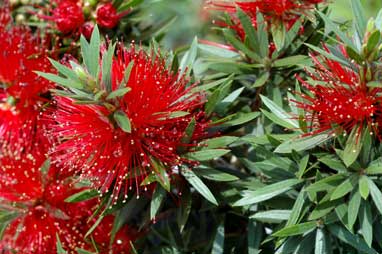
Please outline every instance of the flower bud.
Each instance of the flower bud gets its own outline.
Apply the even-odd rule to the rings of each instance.
[[[103,5],[102,5],[97,9],[96,18],[97,24],[102,27],[111,29],[115,27],[119,23],[120,17],[117,13],[117,11],[112,4],[113,3],[107,3]]]
[[[63,33],[69,33],[74,31],[80,27],[81,27],[84,22],[84,16],[81,7],[75,3],[69,1],[65,1],[60,3],[56,9],[54,10],[53,17],[56,23],[58,30]]]

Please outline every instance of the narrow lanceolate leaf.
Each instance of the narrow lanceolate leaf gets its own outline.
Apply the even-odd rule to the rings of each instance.
[[[366,172],[369,176],[370,175],[382,174],[382,159],[380,158],[370,163],[368,167],[366,168]]]
[[[220,157],[230,152],[230,150],[224,149],[207,149],[199,151],[187,153],[185,156],[186,157],[192,160],[201,161],[206,161],[219,158]]]
[[[370,179],[368,179],[368,184],[370,191],[370,193],[375,204],[380,214],[382,214],[382,201],[381,203],[382,198],[382,194],[380,190],[374,182]]]
[[[199,168],[194,168],[193,171],[198,175],[204,178],[212,181],[223,182],[228,182],[238,180],[239,178],[233,175],[214,169],[205,167],[201,167]]]
[[[179,77],[181,77],[185,72],[186,70],[186,75],[187,75],[191,72],[192,68],[197,56],[198,44],[198,39],[195,37],[191,45],[190,49],[186,52],[181,61],[180,66]]]
[[[126,94],[131,91],[131,88],[129,87],[124,87],[126,88],[121,88],[110,93],[106,98],[107,100],[114,99],[119,97],[123,97]]]
[[[97,190],[93,189],[87,189],[72,195],[65,199],[65,202],[69,202],[71,203],[75,202],[79,202],[91,199],[99,195],[99,193]]]
[[[355,17],[355,22],[354,22],[359,36],[362,38],[366,30],[367,23],[367,19],[363,8],[360,0],[351,0],[351,5],[353,13],[354,19]]]
[[[365,202],[362,202],[361,208],[359,212],[359,216],[360,220],[362,235],[369,247],[371,247],[372,240],[373,238],[373,234],[372,217],[370,205],[369,203],[364,201]]]
[[[66,78],[61,77],[57,75],[50,73],[45,73],[36,71],[35,73],[40,76],[54,83],[62,86],[68,88],[82,89],[83,88],[83,84],[80,83]]]
[[[255,219],[255,220],[267,223],[280,223],[283,221],[284,221],[288,220],[291,214],[291,210],[270,210],[268,211],[258,212],[253,215],[250,216],[251,219]]]
[[[360,177],[359,182],[359,192],[362,198],[366,200],[368,197],[370,192],[369,185],[368,181],[369,181],[368,177],[365,175],[364,175]]]
[[[295,225],[298,221],[302,210],[305,202],[306,197],[306,193],[303,188],[297,197],[297,198],[292,208],[292,210],[289,218],[286,224],[286,226],[288,226]]]
[[[310,222],[308,222],[294,225],[286,227],[280,230],[273,234],[273,236],[280,237],[285,237],[297,235],[300,235],[312,230],[317,227],[317,223],[314,221]]]
[[[289,190],[295,185],[301,182],[300,180],[296,179],[289,179],[263,187],[254,191],[244,191],[242,195],[244,197],[233,204],[235,205],[233,206],[241,206],[250,205],[270,199],[285,192]]]
[[[131,124],[130,120],[126,114],[122,111],[121,110],[114,112],[113,116],[116,122],[120,128],[124,131],[128,133],[131,133]]]
[[[305,64],[307,60],[309,60],[310,59],[306,56],[302,55],[294,55],[296,56],[292,56],[280,59],[275,61],[273,65],[273,67],[290,67],[295,65],[304,64]]]
[[[353,129],[348,138],[346,144],[344,151],[343,157],[344,165],[349,166],[355,162],[361,150],[362,146],[362,138],[358,136],[359,130],[360,127]]]
[[[352,175],[338,186],[333,192],[330,199],[333,200],[340,198],[352,191],[357,182],[358,178],[358,176],[356,175]]]
[[[111,73],[112,63],[116,45],[115,44],[111,46],[110,45],[107,51],[103,56],[102,61],[102,83],[108,93],[112,93],[112,80]]]
[[[98,75],[99,70],[100,48],[101,42],[100,35],[97,25],[93,30],[92,35],[90,40],[90,44],[89,44],[84,36],[81,36],[80,41],[83,59],[86,66],[89,72],[93,77],[97,77]]]
[[[331,138],[331,136],[327,134],[318,134],[320,135],[311,136],[295,139],[288,140],[284,142],[276,148],[274,152],[279,153],[290,153],[293,151],[303,151],[311,149],[327,141]]]
[[[315,254],[324,254],[328,253],[328,242],[326,236],[326,235],[323,229],[319,228],[318,228],[316,232],[315,249]]]
[[[217,229],[217,230],[214,243],[213,244],[212,250],[211,254],[220,254],[224,252],[224,241],[225,235],[224,224],[221,224]]]
[[[56,235],[56,246],[57,252],[55,253],[60,254],[65,254],[67,253],[63,248],[62,244],[60,240],[60,238],[57,232]]]
[[[348,210],[348,228],[351,229],[352,229],[358,216],[359,209],[361,202],[361,196],[359,192],[360,191],[355,190],[351,196],[349,203]]]
[[[270,111],[276,115],[277,117],[290,124],[291,126],[292,127],[298,129],[299,127],[298,121],[292,118],[292,116],[286,112],[286,111],[271,100],[264,96],[261,96],[262,102],[268,107]]]
[[[227,146],[231,144],[239,139],[238,137],[230,136],[224,136],[220,137],[209,139],[202,143],[204,144],[208,147],[206,148],[213,149]]]
[[[335,237],[336,237],[343,242],[353,247],[359,251],[359,253],[372,254],[379,254],[375,250],[369,247],[363,239],[362,239],[357,235],[350,233],[348,230],[341,226],[334,224],[328,226],[328,228],[331,234]]]
[[[152,200],[150,206],[150,218],[151,220],[154,219],[159,210],[162,203],[166,195],[166,193],[165,189],[160,186],[162,185],[157,185],[157,186],[153,194]]]
[[[214,196],[210,190],[201,180],[195,173],[190,170],[184,167],[182,173],[185,178],[195,189],[197,191],[204,197],[213,204],[218,205],[218,203]]]

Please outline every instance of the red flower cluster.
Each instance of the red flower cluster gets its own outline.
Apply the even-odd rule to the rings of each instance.
[[[308,74],[313,81],[305,81],[299,78],[304,87],[307,88],[311,95],[301,95],[305,101],[301,102],[296,101],[297,106],[305,110],[306,114],[305,120],[310,124],[311,131],[308,135],[312,135],[326,132],[334,134],[339,131],[348,134],[354,129],[358,127],[358,134],[365,127],[378,134],[377,123],[381,122],[380,118],[382,97],[380,96],[381,88],[369,88],[363,80],[362,82],[359,74],[360,68],[352,61],[352,68],[343,66],[343,64],[325,57],[321,55],[321,62],[316,56],[311,55],[315,65],[315,72]],[[349,63],[351,62],[345,50],[342,46],[340,49],[345,59],[349,59]]]
[[[37,16],[46,20],[53,21],[60,32],[64,34],[70,34],[79,32],[84,34],[85,36],[89,36],[94,26],[93,22],[84,16],[85,9],[92,8],[88,2],[84,2],[80,0],[67,0],[59,1],[55,0],[57,6],[56,6],[50,16],[40,15]],[[116,9],[111,2],[108,2],[103,4],[98,5],[95,11],[96,23],[100,26],[106,28],[111,29],[115,27],[119,24],[121,18],[130,12],[129,11],[118,13]]]
[[[186,128],[194,118],[196,122],[191,140],[195,141],[204,136],[208,124],[204,119],[203,112],[199,111],[204,103],[203,97],[198,93],[190,94],[192,87],[187,88],[187,80],[182,76],[173,73],[166,68],[165,60],[153,54],[149,55],[142,50],[137,50],[133,47],[129,50],[122,47],[118,48],[117,56],[113,60],[111,73],[113,92],[122,87],[132,89],[121,97],[108,101],[108,107],[99,105],[80,105],[67,98],[61,97],[56,97],[56,109],[53,115],[50,135],[60,141],[53,149],[52,155],[54,163],[63,166],[63,170],[70,171],[79,171],[83,177],[94,179],[95,187],[102,187],[101,192],[112,190],[116,200],[120,192],[126,195],[130,186],[135,185],[138,189],[141,183],[149,174],[154,173],[160,177],[161,170],[166,169],[169,174],[172,167],[185,161],[178,156],[178,149],[196,145],[184,141]],[[117,111],[122,112],[129,118],[131,125],[131,133],[123,131],[114,120],[112,115]],[[125,70],[133,62],[133,66],[128,81],[124,81]]]
[[[47,58],[47,52],[45,51],[48,46],[47,41],[40,37],[35,36],[27,27],[13,25],[8,6],[4,5],[0,9],[0,47],[2,51],[0,54],[0,153],[3,153],[16,155],[43,144],[43,138],[42,133],[43,125],[39,118],[41,108],[47,100],[44,95],[53,84],[37,76],[33,71],[53,71]]]
[[[56,168],[42,169],[45,158],[44,156],[30,154],[17,159],[6,157],[0,157],[0,164],[1,171],[0,180],[0,197],[2,201],[2,207],[8,207],[15,217],[7,226],[0,244],[1,250],[10,253],[16,252],[21,254],[40,253],[56,253],[56,243],[58,235],[64,249],[71,253],[76,253],[76,247],[90,251],[95,251],[91,241],[84,238],[85,234],[96,221],[87,222],[98,204],[96,199],[74,203],[68,203],[64,200],[84,188],[78,189],[67,179],[59,178]],[[113,216],[106,216],[92,234],[99,250],[106,254],[111,249],[117,253],[129,253],[132,231],[125,227],[117,233],[115,242],[109,247],[110,232],[113,224]]]
[[[235,30],[241,38],[245,38],[245,33],[236,15],[236,8],[240,8],[251,18],[253,26],[256,27],[257,25],[256,17],[258,12],[264,15],[265,20],[270,23],[276,24],[281,21],[287,29],[291,28],[296,21],[300,18],[302,14],[306,14],[306,12],[315,8],[315,5],[327,1],[325,0],[301,0],[303,1],[295,0],[255,0],[246,2],[242,1],[235,1],[233,2],[213,0],[209,2],[208,7],[215,10],[228,12],[231,16],[231,20],[232,24],[228,24],[220,22],[218,25],[227,26]]]

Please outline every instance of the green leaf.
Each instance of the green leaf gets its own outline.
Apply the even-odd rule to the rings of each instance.
[[[252,215],[248,218],[253,219],[266,223],[280,223],[283,221],[287,221],[289,218],[291,214],[291,210],[267,210],[269,211],[258,212],[253,215]]]
[[[373,236],[372,216],[371,211],[370,204],[367,202],[362,202],[361,208],[359,212],[360,220],[362,235],[369,247],[371,247]]]
[[[165,189],[160,186],[162,185],[157,185],[153,194],[150,206],[150,219],[153,220],[158,212],[163,201],[166,195],[166,193]]]
[[[255,82],[252,86],[252,88],[256,88],[261,87],[269,80],[270,76],[270,72],[265,72],[263,73],[257,77],[256,81]]]
[[[283,108],[280,107],[275,103],[271,100],[266,97],[261,95],[260,98],[261,96],[262,101],[271,111],[273,113],[279,118],[288,123],[294,128],[298,129],[299,127],[298,121],[292,118],[292,116],[286,112]]]
[[[332,193],[330,200],[333,200],[338,199],[344,196],[353,190],[353,189],[356,184],[358,179],[357,175],[352,175],[338,186]]]
[[[97,190],[93,189],[87,189],[80,192],[74,194],[66,198],[65,201],[66,202],[72,203],[79,202],[91,199],[99,195],[99,193]]]
[[[367,43],[367,47],[368,53],[370,53],[375,49],[379,42],[381,38],[381,32],[379,30],[375,30],[370,36]]]
[[[241,9],[239,8],[237,8],[237,15],[242,25],[245,32],[246,37],[248,40],[249,45],[254,51],[258,56],[259,54],[259,47],[258,40],[256,34],[256,32],[250,17]]]
[[[5,224],[10,221],[18,217],[19,215],[19,213],[17,212],[6,212],[0,211],[0,225],[3,224]]]
[[[299,235],[303,234],[316,228],[317,227],[317,223],[314,221],[310,222],[308,222],[294,225],[285,227],[282,229],[273,234],[273,236],[278,237],[286,237],[290,236]]]
[[[205,149],[200,151],[194,152],[192,152],[185,154],[185,158],[186,157],[192,160],[201,161],[206,161],[216,159],[230,152],[230,150],[224,149]]]
[[[94,252],[90,252],[86,250],[80,248],[76,248],[77,253],[80,254],[96,254]]]
[[[238,113],[234,115],[232,120],[226,121],[222,124],[221,123],[221,127],[230,127],[234,126],[241,125],[250,121],[251,121],[256,118],[260,115],[260,112],[252,112],[248,113]],[[217,123],[216,121],[215,123]]]
[[[359,36],[362,38],[363,38],[363,36],[366,31],[367,23],[367,19],[365,14],[361,3],[360,0],[351,0],[351,5],[353,13],[354,18],[354,22]]]
[[[286,57],[275,61],[272,66],[277,68],[282,67],[290,67],[301,64],[305,64],[309,59],[307,56],[303,55],[296,55],[294,56]]]
[[[364,175],[360,177],[359,182],[359,192],[362,198],[366,200],[368,198],[370,191],[368,183],[368,177]]]
[[[260,57],[264,58],[268,58],[269,56],[269,41],[268,34],[269,33],[263,32],[267,30],[265,26],[266,26],[266,23],[263,16],[261,12],[257,12],[256,19],[257,29],[257,37],[258,45],[260,53]]]
[[[352,229],[354,225],[358,215],[359,209],[361,202],[361,195],[360,195],[358,190],[354,190],[352,194],[349,202],[348,211],[347,213],[348,217],[348,225],[349,229]]]
[[[199,44],[198,47],[201,50],[214,56],[225,58],[236,58],[240,56],[237,52],[227,49],[217,46],[210,45],[206,44]],[[201,43],[203,43],[202,41]]]
[[[230,136],[223,136],[221,137],[220,137],[209,139],[203,142],[202,144],[205,144],[208,149],[213,149],[227,146],[233,143],[239,139],[238,137]]]
[[[131,133],[131,124],[130,120],[127,115],[123,111],[119,110],[115,112],[114,113],[113,115],[114,119],[118,125],[124,132]]]
[[[344,66],[351,67],[350,63],[338,57],[331,53],[326,52],[328,51],[323,50],[320,48],[310,44],[305,43],[306,47],[307,46],[321,55],[325,56],[327,58],[338,62],[344,65]]]
[[[86,238],[90,235],[91,235],[94,230],[95,230],[102,220],[103,220],[104,216],[102,213],[99,217],[89,230],[86,232],[85,237]]]
[[[380,214],[382,214],[382,201],[381,203],[382,198],[382,194],[378,187],[376,185],[372,180],[368,178],[368,184],[370,191],[371,196]]]
[[[297,179],[289,179],[287,180],[281,181],[258,189],[254,191],[247,190],[242,193],[243,198],[239,200],[232,205],[236,206],[243,206],[250,205],[264,201],[272,198],[290,190],[293,186],[300,183],[301,181]]]
[[[239,178],[235,176],[215,169],[204,167],[202,168],[194,168],[193,171],[199,176],[207,179],[212,181],[223,182],[227,182],[239,180]]]
[[[83,59],[86,66],[90,74],[94,77],[98,77],[99,68],[100,50],[101,41],[98,26],[95,26],[93,30],[92,35],[90,40],[90,44],[89,44],[84,36],[81,36],[80,41]]]
[[[200,179],[195,173],[190,170],[184,167],[182,173],[185,178],[195,189],[197,191],[204,197],[213,204],[216,205],[218,205],[218,203],[211,191],[209,189]]]
[[[369,176],[370,175],[382,174],[382,159],[380,158],[378,158],[378,159],[370,163],[368,167],[366,168],[366,172]]]
[[[274,150],[275,153],[291,153],[293,150],[299,152],[299,151],[303,151],[311,149],[325,142],[331,138],[331,136],[327,134],[318,134],[320,135],[309,136],[297,139],[293,139],[285,141]]]
[[[356,161],[361,150],[362,146],[362,137],[358,135],[360,127],[353,129],[348,138],[346,144],[344,151],[343,158],[344,164],[348,167]]]
[[[60,254],[65,254],[67,253],[63,248],[62,244],[60,240],[60,238],[57,232],[56,235],[56,246],[57,252],[55,253]]]
[[[181,198],[180,200],[181,203],[177,210],[177,222],[181,233],[184,229],[189,217],[191,211],[192,205],[192,195],[189,189],[187,188],[185,188],[182,192]]]
[[[50,81],[67,88],[72,88],[81,89],[83,88],[83,84],[73,81],[69,79],[63,78],[57,75],[50,73],[45,73],[36,71],[35,73],[40,76]]]
[[[192,68],[197,56],[198,42],[198,41],[197,37],[195,37],[192,43],[190,48],[185,54],[182,59],[180,63],[179,72],[179,78],[185,73],[187,77],[189,75],[192,69]]]
[[[263,235],[263,229],[262,224],[251,219],[249,219],[247,228],[248,234],[247,232],[248,246],[248,254],[260,254],[261,251],[260,248],[261,243]]]
[[[260,62],[262,62],[262,59],[254,52],[250,49],[243,43],[238,39],[237,38],[238,36],[230,29],[224,29],[223,31],[225,39],[234,47],[238,50],[244,53],[245,55],[259,63]]]
[[[126,88],[121,88],[110,93],[106,98],[108,100],[114,99],[118,97],[122,97],[127,93],[131,91],[131,88],[129,87],[124,87]]]
[[[297,171],[296,176],[299,178],[297,179],[301,179],[304,174],[308,164],[309,160],[309,155],[305,155],[307,156],[304,156],[298,164],[299,168],[298,173]]]
[[[221,224],[217,229],[217,230],[214,242],[213,243],[212,250],[211,254],[220,254],[224,252],[224,241],[225,235],[224,224]]]
[[[280,51],[284,46],[286,38],[286,29],[283,23],[281,22],[277,22],[279,23],[272,23],[271,28],[271,32],[273,40],[277,50]]]
[[[351,46],[352,48],[357,49],[353,42],[345,33],[341,31],[338,25],[336,24],[328,17],[323,13],[319,11],[318,12],[318,13],[324,21],[325,23],[325,33],[327,34],[331,32],[334,32],[341,40],[343,42],[347,45]]]
[[[123,4],[121,4],[118,8],[117,12],[119,13],[127,10],[133,7],[135,7],[141,4],[145,0],[127,0],[129,1],[124,1]]]
[[[331,188],[337,186],[346,176],[342,174],[336,174],[331,176],[330,176],[318,181],[313,184],[312,184],[305,189],[308,192],[315,192],[326,191]]]
[[[340,240],[349,245],[353,247],[362,253],[369,254],[379,254],[375,250],[369,247],[359,236],[351,234],[350,232],[343,227],[335,224],[328,225],[328,227],[331,234],[336,237]]]
[[[64,65],[50,58],[49,59],[49,60],[54,67],[63,75],[68,78],[79,83],[80,81],[77,76],[75,72],[71,69]]]
[[[112,93],[112,82],[111,71],[113,58],[115,50],[116,44],[113,45],[108,47],[107,51],[103,54],[102,63],[102,83],[108,93]]]
[[[328,247],[329,243],[328,243],[326,235],[323,229],[322,228],[318,228],[316,231],[315,248],[315,254],[325,254],[329,253],[328,251]]]
[[[295,225],[298,221],[302,210],[305,202],[306,197],[306,193],[303,188],[298,195],[296,200],[292,208],[292,210],[289,218],[286,224],[286,226],[288,226]]]

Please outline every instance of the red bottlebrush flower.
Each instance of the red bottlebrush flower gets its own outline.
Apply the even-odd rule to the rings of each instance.
[[[124,95],[108,102],[109,107],[98,105],[80,105],[75,103],[70,99],[56,96],[57,108],[53,115],[52,136],[62,141],[55,146],[52,155],[56,164],[63,165],[64,170],[69,171],[80,169],[83,177],[94,179],[95,187],[101,187],[101,191],[105,192],[112,189],[115,199],[123,188],[126,196],[129,187],[135,184],[138,189],[142,180],[151,173],[158,173],[163,167],[170,173],[172,167],[185,161],[179,157],[177,150],[191,145],[184,143],[185,131],[192,119],[197,120],[192,140],[196,140],[204,136],[208,124],[204,119],[204,113],[198,110],[205,104],[202,97],[199,93],[190,94],[192,87],[186,88],[187,80],[182,76],[173,73],[166,68],[165,60],[155,55],[149,55],[142,50],[120,48],[117,55],[113,60],[111,72],[112,82],[112,90],[115,91],[121,87],[132,89]],[[121,129],[113,119],[114,112],[124,114],[129,118],[131,126],[130,134]],[[123,81],[127,66],[133,62],[133,67],[128,81]]]
[[[117,11],[115,8],[112,3],[107,3],[102,5],[97,8],[96,17],[96,21],[98,25],[102,27],[111,29],[118,25],[119,21],[121,17],[118,13],[117,15]]]
[[[227,26],[235,30],[242,39],[245,36],[244,31],[237,17],[235,16],[237,7],[241,8],[251,19],[254,27],[258,26],[257,25],[256,17],[258,12],[264,15],[265,20],[269,23],[276,23],[280,21],[284,24],[287,30],[293,26],[296,21],[300,18],[301,14],[303,14],[307,11],[315,8],[315,5],[327,1],[325,0],[305,0],[301,1],[293,0],[255,0],[246,2],[240,1],[229,2],[227,1],[217,1],[213,0],[209,2],[208,7],[214,10],[224,11],[231,14],[231,24],[227,24],[223,22],[219,22],[216,24],[223,26]]]
[[[375,124],[375,118],[380,112],[379,105],[382,98],[377,94],[381,93],[379,88],[370,88],[366,86],[366,83],[361,81],[358,67],[355,63],[353,68],[349,68],[338,62],[322,56],[322,62],[315,56],[311,55],[315,65],[315,71],[309,74],[313,82],[304,81],[299,78],[303,85],[311,94],[311,96],[302,94],[304,102],[296,102],[297,106],[305,110],[306,114],[305,120],[310,124],[311,131],[308,135],[312,135],[326,132],[334,134],[340,130],[348,134],[357,127],[359,132],[365,127],[369,127],[370,130],[377,131]],[[345,50],[341,48],[344,58],[348,58]]]
[[[36,131],[42,129],[38,116],[42,105],[48,101],[42,96],[52,87],[51,83],[37,76],[33,71],[52,71],[45,49],[47,45],[45,40],[34,35],[28,28],[20,26],[14,26],[11,19],[9,7],[5,5],[0,8],[0,35],[2,39],[0,42],[0,47],[2,51],[0,54],[0,148],[3,153],[11,153],[16,154],[32,148],[39,144],[38,140],[43,139],[41,132]]]
[[[13,251],[23,254],[37,253],[35,254],[56,253],[56,235],[58,235],[64,249],[70,253],[77,253],[75,248],[81,248],[90,251],[94,251],[93,245],[90,240],[84,239],[85,234],[96,221],[87,222],[89,218],[97,207],[98,203],[96,199],[74,203],[65,202],[66,198],[84,189],[75,188],[70,180],[57,177],[57,169],[51,168],[44,173],[40,168],[45,158],[41,156],[28,155],[19,159],[4,157],[0,158],[1,175],[0,180],[0,194],[3,209],[7,208],[16,214],[16,218],[8,224],[0,241],[0,248],[7,253]],[[129,253],[130,246],[129,242],[134,239],[135,233],[125,225],[117,234],[114,243],[110,246],[110,236],[114,218],[110,215],[105,217],[92,234],[101,253],[107,253],[111,250],[121,253]]]
[[[65,34],[73,32],[79,29],[85,22],[83,11],[81,5],[76,1],[64,0],[61,2],[59,2],[58,6],[54,9],[52,18],[55,22],[59,31]]]

